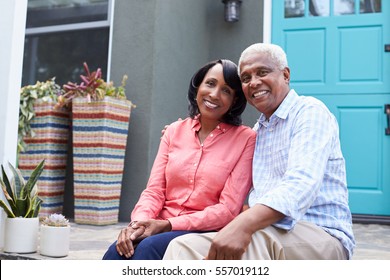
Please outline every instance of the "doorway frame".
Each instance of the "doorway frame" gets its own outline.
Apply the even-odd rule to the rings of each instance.
[[[272,43],[272,0],[264,0],[263,3],[263,43]],[[390,225],[390,216],[369,215],[367,214],[352,214],[353,223],[370,224],[381,224]]]

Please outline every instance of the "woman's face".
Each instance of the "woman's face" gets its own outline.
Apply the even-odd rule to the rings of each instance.
[[[221,64],[217,63],[216,65],[209,69],[203,80],[199,86],[196,98],[199,111],[203,120],[207,119],[214,120],[221,120],[223,116],[227,113],[232,106],[235,99],[235,91],[230,87],[226,83],[224,79],[223,72],[223,68]]]

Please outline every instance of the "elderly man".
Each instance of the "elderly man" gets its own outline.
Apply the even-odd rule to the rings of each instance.
[[[167,248],[164,259],[225,259],[229,260],[248,259],[351,259],[355,244],[352,228],[352,221],[349,207],[346,180],[345,162],[340,148],[338,124],[335,118],[322,102],[312,97],[299,96],[289,85],[290,73],[285,52],[278,45],[258,43],[250,46],[242,52],[239,62],[239,74],[247,101],[261,113],[256,127],[257,137],[253,163],[253,188],[249,196],[249,209],[243,212],[219,232],[186,235],[173,240]]]

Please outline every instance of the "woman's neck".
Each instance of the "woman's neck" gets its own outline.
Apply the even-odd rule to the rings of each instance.
[[[198,137],[200,141],[201,145],[202,144],[209,134],[218,126],[220,122],[219,120],[215,121],[211,121],[207,120],[208,121],[202,120],[204,121],[200,120],[201,126],[201,127],[198,133]]]

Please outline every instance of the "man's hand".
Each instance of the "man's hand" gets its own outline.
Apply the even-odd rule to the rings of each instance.
[[[214,238],[207,256],[205,259],[212,260],[240,260],[242,256],[246,250],[251,240],[252,233],[246,229],[245,224],[242,224],[243,220],[236,219],[231,222],[220,231],[217,234]]]
[[[212,260],[240,260],[250,244],[252,236],[257,230],[263,229],[269,226],[283,218],[283,214],[273,209],[261,204],[256,204],[256,205],[243,212],[216,234],[210,247],[208,254],[205,259]]]
[[[163,135],[164,135],[166,130],[169,126],[170,125],[165,125],[161,132],[161,135],[160,139],[161,139]],[[183,118],[179,118],[178,121],[181,121],[182,119]]]
[[[169,125],[165,125],[161,132],[161,135],[160,140],[162,138],[165,133],[166,129],[170,126]]]

